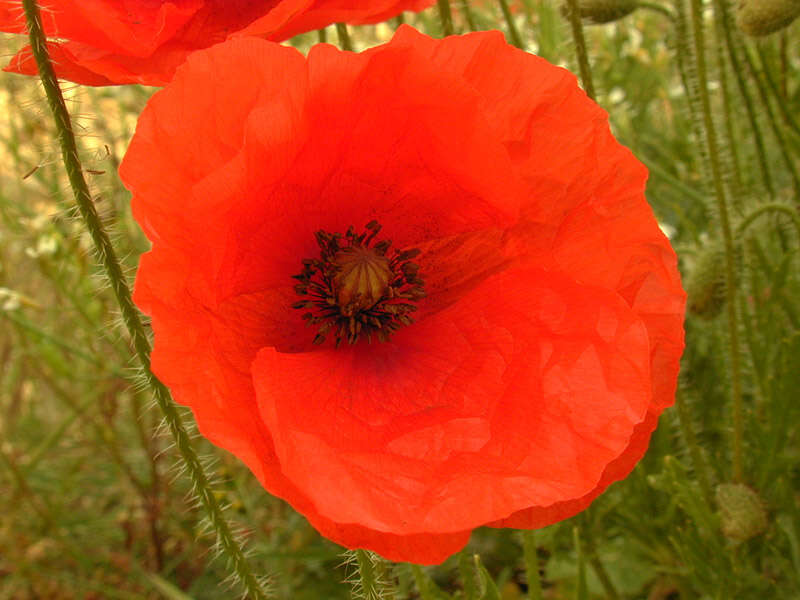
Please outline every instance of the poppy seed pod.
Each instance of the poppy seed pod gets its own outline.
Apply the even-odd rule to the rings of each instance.
[[[637,8],[637,0],[579,0],[578,5],[581,17],[595,24],[600,24],[609,23],[621,19],[630,14]],[[569,16],[569,4],[562,4],[562,12],[565,16]]]
[[[764,36],[778,31],[786,27],[800,15],[800,0],[740,0],[736,12],[736,22],[741,31],[750,36]]]
[[[761,500],[755,491],[743,484],[720,484],[716,490],[716,499],[720,512],[722,533],[728,538],[737,541],[745,541],[762,533],[767,527],[767,516]]]

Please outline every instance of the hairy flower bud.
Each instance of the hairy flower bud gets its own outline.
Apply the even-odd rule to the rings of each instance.
[[[637,7],[637,0],[578,0],[578,5],[580,16],[595,24],[600,24],[612,22],[621,19],[634,11]],[[565,3],[562,6],[561,11],[565,16],[569,16],[569,5]]]
[[[725,298],[725,261],[724,250],[719,242],[713,242],[704,246],[697,255],[693,266],[685,280],[688,299],[687,308],[692,314],[707,319],[711,319],[718,315],[724,306]]]
[[[761,500],[755,491],[743,484],[731,483],[729,484],[720,484],[716,489],[716,500],[720,512],[722,533],[728,538],[737,541],[745,541],[762,533],[767,528],[767,516]]]
[[[780,30],[786,27],[800,15],[800,0],[739,0],[736,12],[736,22],[741,31],[751,36],[764,36]]]

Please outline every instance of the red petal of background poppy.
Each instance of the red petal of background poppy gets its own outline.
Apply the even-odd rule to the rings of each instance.
[[[101,50],[132,56],[148,56],[159,46],[176,35],[204,4],[204,0],[177,0],[158,2],[149,2],[118,0],[48,0],[41,11],[42,22],[46,36],[69,40]],[[20,0],[5,0],[0,7],[0,30],[15,33],[27,33]]]
[[[64,40],[55,67],[57,77],[88,85],[126,84],[165,85],[171,80],[177,67],[194,51],[212,46],[232,35],[250,35],[278,41],[335,23],[375,23],[397,15],[406,10],[419,11],[432,4],[434,0],[373,0],[369,2],[346,0],[165,0],[158,2],[134,2],[126,0],[49,0],[47,10],[41,11],[46,35]],[[0,7],[0,31],[26,33],[20,0],[2,0]],[[36,74],[35,66],[26,61],[31,49],[25,46],[4,70],[29,75]]]
[[[85,85],[101,86],[114,84],[112,80],[78,64],[70,52],[61,44],[53,42],[47,42],[47,46],[50,57],[59,78]],[[30,46],[25,46],[13,56],[8,65],[2,71],[34,76],[38,76],[38,69],[33,55]]]

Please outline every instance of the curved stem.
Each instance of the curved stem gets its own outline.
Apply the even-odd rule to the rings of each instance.
[[[715,18],[721,21],[720,29],[724,34],[725,42],[731,65],[731,69],[737,82],[737,86],[742,97],[754,137],[759,164],[765,189],[772,199],[775,195],[774,187],[768,164],[767,154],[751,96],[746,82],[744,78],[743,70],[738,55],[738,50],[734,33],[735,29],[728,11],[727,0],[715,0],[714,8]]]
[[[705,60],[705,48],[701,0],[691,0],[692,25],[697,72],[704,125],[704,130],[708,151],[717,208],[725,249],[726,294],[727,321],[730,346],[731,383],[733,410],[733,479],[740,483],[743,478],[742,456],[743,416],[738,321],[736,306],[737,283],[735,274],[733,237],[728,212],[728,203],[723,182],[714,123],[712,117]]]
[[[567,0],[566,6],[570,22],[578,60],[581,79],[584,89],[588,97],[593,100],[595,99],[595,92],[588,58],[578,2],[578,0]]]
[[[243,586],[251,598],[263,599],[267,597],[250,568],[242,550],[236,541],[209,485],[208,479],[166,387],[155,377],[150,368],[150,345],[138,312],[132,301],[130,290],[109,237],[96,211],[83,172],[69,114],[51,62],[36,0],[22,0],[26,17],[32,51],[55,123],[65,169],[82,218],[89,232],[103,268],[113,290],[133,346],[135,355],[140,364],[145,378],[163,414],[191,478],[196,492],[217,535],[222,551],[231,562]]]
[[[791,217],[800,238],[800,218],[795,210],[785,204],[779,203],[768,203],[760,206],[748,215],[737,227],[737,235],[741,235],[758,217],[769,212],[781,212]]]
[[[637,3],[637,8],[647,9],[652,11],[657,12],[667,17],[672,20],[676,19],[675,18],[675,14],[667,7],[662,5],[655,2],[641,1]]]

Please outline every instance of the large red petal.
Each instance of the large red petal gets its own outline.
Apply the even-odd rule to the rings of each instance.
[[[524,269],[502,272],[465,294],[458,303],[396,334],[393,343],[286,355],[269,348],[261,349],[252,370],[261,414],[272,435],[283,472],[313,502],[318,512],[337,522],[357,522],[374,529],[400,534],[457,532],[500,518],[532,505],[542,506],[582,497],[596,486],[606,466],[626,449],[635,426],[644,419],[650,399],[649,349],[645,328],[619,297],[601,289],[580,287],[556,273]]]

